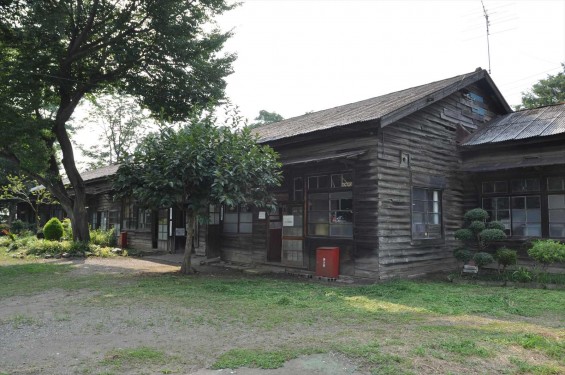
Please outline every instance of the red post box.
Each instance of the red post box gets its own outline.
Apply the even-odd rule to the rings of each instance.
[[[326,277],[331,278],[337,278],[339,275],[339,247],[318,247],[316,250],[316,276]]]
[[[123,249],[127,248],[127,232],[123,231],[120,234],[119,239],[120,247]]]

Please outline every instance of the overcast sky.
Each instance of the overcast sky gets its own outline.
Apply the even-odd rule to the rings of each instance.
[[[489,69],[485,18],[481,0],[424,1],[346,0],[246,0],[241,6],[217,19],[224,30],[233,29],[234,35],[227,43],[226,50],[238,53],[233,73],[228,79],[227,94],[247,118],[253,119],[261,109],[278,112],[286,118],[365,99],[473,71],[478,67]],[[490,22],[490,61],[492,78],[511,106],[520,103],[521,94],[539,80],[560,71],[560,63],[565,61],[565,0],[528,0],[507,1],[483,0]]]

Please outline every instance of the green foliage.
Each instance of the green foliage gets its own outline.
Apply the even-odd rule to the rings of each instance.
[[[458,248],[454,250],[454,255],[456,259],[464,263],[466,263],[473,258],[473,255],[471,251],[465,248]]]
[[[512,280],[519,282],[525,283],[530,282],[534,279],[532,273],[526,268],[524,267],[520,267],[512,273]]]
[[[475,234],[477,234],[484,230],[486,227],[485,222],[483,221],[473,221],[469,224],[468,229],[470,230]]]
[[[501,265],[503,269],[504,270],[507,266],[511,265],[515,265],[517,261],[517,252],[514,250],[509,249],[505,247],[502,247],[495,252],[494,259],[499,263],[499,269]]]
[[[64,247],[63,242],[59,242],[58,240],[51,240],[44,239],[35,241],[29,243],[25,250],[27,255],[43,255],[48,254],[52,255],[64,253]]]
[[[486,244],[492,242],[504,240],[506,237],[506,235],[502,230],[498,229],[486,229],[482,231],[481,231],[479,235],[481,241]]]
[[[467,222],[480,221],[484,221],[488,220],[489,217],[487,212],[483,209],[479,208],[475,208],[468,211],[464,214],[464,218]]]
[[[275,112],[269,112],[265,110],[261,110],[259,113],[259,116],[255,118],[255,122],[247,126],[251,129],[267,124],[281,121],[285,118],[279,114]]]
[[[72,240],[72,226],[71,221],[69,218],[65,218],[62,223],[63,229],[63,239],[70,240]]]
[[[477,267],[482,268],[487,265],[494,262],[494,259],[492,255],[488,253],[484,252],[478,252],[474,254],[473,259]]]
[[[486,228],[491,229],[497,229],[503,231],[506,229],[505,225],[502,223],[498,221],[492,221],[486,223]]]
[[[466,242],[467,241],[471,241],[475,239],[476,238],[473,233],[470,229],[463,228],[457,230],[454,235],[456,239]]]
[[[553,263],[558,263],[565,262],[565,245],[557,241],[547,239],[549,240],[541,240],[533,241],[532,246],[528,251],[528,255],[537,262],[542,264],[546,266]]]
[[[522,94],[522,105],[517,108],[518,109],[526,108],[527,109],[556,104],[565,102],[565,63],[561,63],[563,71],[555,75],[550,75],[545,79],[540,80],[539,82],[533,85],[531,90]]]
[[[46,240],[59,241],[63,235],[64,232],[62,223],[57,217],[53,217],[44,225],[43,230],[44,235]]]
[[[13,220],[10,228],[11,232],[16,233],[14,234],[19,234],[20,232],[29,228],[28,224],[24,222],[21,220]]]
[[[96,230],[91,230],[90,233],[91,243],[102,247],[115,246],[117,241],[114,228],[107,230],[98,229]]]

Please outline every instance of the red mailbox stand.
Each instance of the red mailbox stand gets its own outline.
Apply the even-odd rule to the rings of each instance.
[[[316,250],[316,276],[332,278],[337,278],[339,275],[339,247],[318,247]]]
[[[123,249],[127,248],[127,232],[123,231],[120,234],[119,239],[119,243],[121,248]]]

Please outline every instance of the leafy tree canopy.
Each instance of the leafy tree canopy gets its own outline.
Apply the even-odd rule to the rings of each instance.
[[[249,128],[252,129],[262,125],[281,121],[285,118],[279,114],[275,112],[269,112],[265,110],[261,110],[258,115],[255,119],[254,118],[255,122],[248,125]]]
[[[522,94],[522,104],[515,109],[521,109],[525,108],[528,109],[565,102],[565,63],[561,63],[563,71],[555,75],[550,75],[545,79],[540,80],[539,82],[533,85],[531,90]]]
[[[87,94],[96,94],[111,88],[136,97],[140,104],[155,114],[174,120],[182,120],[197,107],[205,107],[224,98],[225,78],[230,72],[234,55],[220,55],[220,51],[231,34],[212,29],[213,17],[234,7],[225,0],[55,0],[49,1],[7,0],[0,2],[0,131],[0,155],[19,165],[21,169],[31,174],[53,193],[73,220],[75,240],[89,240],[85,206],[86,198],[84,184],[76,166],[73,148],[70,141],[67,124],[76,107]],[[62,183],[60,173],[61,161],[74,193],[69,195]],[[58,160],[56,151],[57,144],[61,151],[62,159]]]
[[[232,207],[241,204],[248,204],[262,206],[275,203],[268,189],[280,184],[280,164],[277,160],[278,156],[270,147],[258,145],[249,128],[237,129],[238,119],[233,117],[230,126],[215,126],[215,117],[207,116],[203,118],[195,118],[177,131],[170,128],[162,128],[160,132],[148,136],[135,151],[130,161],[123,164],[118,171],[115,186],[119,196],[133,196],[140,204],[150,208],[176,207],[185,210],[187,235],[184,263],[180,271],[190,273],[190,256],[194,224],[196,220],[206,220],[208,216],[208,208],[210,204],[225,204]]]

